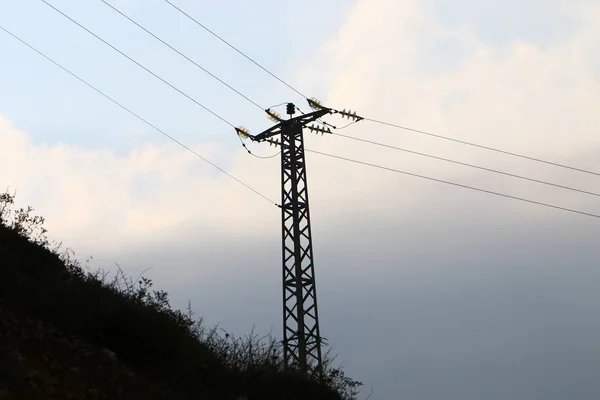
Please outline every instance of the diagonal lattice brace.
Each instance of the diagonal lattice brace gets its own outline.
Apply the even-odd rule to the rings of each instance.
[[[303,137],[303,124],[294,120],[281,124],[281,175],[282,191],[281,201],[282,219],[283,299],[284,303],[284,362],[287,367],[296,366],[303,372],[309,375],[322,376],[322,366],[321,341],[318,318],[309,207]]]

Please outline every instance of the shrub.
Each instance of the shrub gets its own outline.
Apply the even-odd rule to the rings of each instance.
[[[13,309],[50,322],[65,332],[78,335],[100,346],[112,350],[121,362],[157,382],[162,382],[177,390],[185,398],[209,390],[234,396],[245,393],[249,398],[279,399],[282,393],[294,393],[297,398],[354,400],[361,383],[346,377],[341,369],[331,367],[333,359],[327,352],[324,381],[317,382],[283,368],[282,345],[270,335],[260,336],[252,330],[246,337],[237,337],[217,327],[207,328],[202,319],[195,320],[190,306],[186,312],[171,309],[167,292],[153,289],[152,280],[142,276],[135,280],[128,278],[121,269],[113,276],[102,270],[92,271],[75,258],[75,253],[70,249],[61,250],[61,244],[50,244],[42,217],[32,215],[32,207],[15,209],[14,204],[15,195],[7,192],[0,195],[0,299],[6,300]]]

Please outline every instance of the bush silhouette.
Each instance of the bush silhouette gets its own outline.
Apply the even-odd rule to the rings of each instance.
[[[190,309],[186,313],[170,308],[167,292],[152,289],[152,281],[144,277],[134,281],[121,271],[111,279],[104,271],[86,270],[69,248],[61,252],[61,245],[50,245],[41,217],[32,215],[33,208],[19,209],[14,208],[14,194],[0,193],[0,300],[18,315],[30,316],[51,323],[63,332],[83,338],[99,348],[108,350],[116,355],[118,362],[140,374],[147,380],[170,388],[175,398],[200,398],[201,394],[212,393],[219,398],[236,398],[242,394],[248,399],[298,399],[351,400],[356,398],[360,383],[345,376],[342,370],[331,367],[331,358],[327,359],[325,379],[319,382],[283,368],[281,345],[270,336],[260,337],[253,332],[242,339],[214,327],[208,328],[199,320],[194,320]]]

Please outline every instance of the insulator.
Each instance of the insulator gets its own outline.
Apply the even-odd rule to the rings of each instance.
[[[347,117],[345,118],[351,119],[357,122],[363,120],[363,117],[358,116],[356,112],[354,111],[353,113],[351,110],[347,110],[345,109],[342,111],[338,111],[338,113],[342,115],[342,118]]]
[[[310,125],[306,127],[312,132],[315,132],[323,134],[324,133],[332,133],[331,129],[327,127],[323,127],[316,125]]]
[[[235,128],[238,135],[239,136],[243,139],[248,139],[251,135],[250,136],[250,131],[246,128],[242,126]]]
[[[274,122],[281,122],[282,120],[281,115],[277,112],[271,109],[267,109],[266,111],[268,118]]]
[[[315,111],[320,110],[324,108],[321,101],[318,99],[314,97],[307,99],[307,100],[310,107]]]

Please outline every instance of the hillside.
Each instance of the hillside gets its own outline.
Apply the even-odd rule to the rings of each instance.
[[[354,399],[358,383],[344,376],[341,370],[328,367],[325,382],[316,382],[294,373],[283,371],[279,346],[274,340],[262,341],[252,334],[244,338],[218,335],[216,329],[206,329],[200,321],[193,321],[191,314],[171,309],[166,292],[151,290],[152,282],[144,278],[135,283],[122,274],[110,279],[103,271],[89,272],[69,256],[69,252],[59,253],[60,246],[50,246],[43,225],[43,218],[31,215],[32,208],[13,210],[14,197],[5,193],[0,196],[0,399],[238,399],[257,400],[304,399],[343,400]]]

